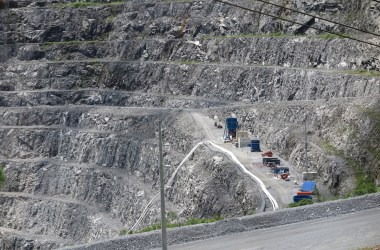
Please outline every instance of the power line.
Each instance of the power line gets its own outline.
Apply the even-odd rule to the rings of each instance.
[[[297,24],[302,26],[305,24],[290,20],[277,16],[270,14],[264,13],[260,11],[255,10],[242,6],[220,0],[214,0],[214,1],[228,5],[238,8],[248,11],[257,13],[259,14],[268,16],[285,21]],[[314,29],[319,31],[328,33],[344,38],[367,44],[373,46],[380,48],[380,45],[375,44],[370,42],[365,41],[355,38],[350,37],[346,35],[344,35],[330,31],[325,30],[320,28],[312,27],[309,28]]]
[[[314,15],[309,14],[304,12],[289,8],[273,3],[263,0],[254,0],[256,1],[264,3],[271,5],[288,10],[295,12],[312,17],[317,18],[321,20],[336,24],[347,28],[366,33],[380,37],[380,34],[375,33],[368,31],[363,30],[358,28],[352,27],[348,25],[340,23],[330,20]]]

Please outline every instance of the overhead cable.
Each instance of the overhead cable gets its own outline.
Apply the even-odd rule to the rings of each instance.
[[[303,26],[305,24],[295,21],[286,19],[279,16],[277,16],[259,11],[242,6],[227,2],[220,0],[214,0],[214,1],[228,5],[245,10],[250,12],[254,12],[259,14],[269,16],[278,19],[296,24]],[[344,38],[367,44],[373,46],[380,48],[380,45],[379,45],[369,42],[355,38],[349,37],[350,36],[340,34],[335,32],[329,31],[320,28],[312,27],[311,27],[309,28],[328,33]]]
[[[380,37],[380,34],[375,33],[357,28],[344,24],[330,20],[314,15],[309,14],[304,12],[282,6],[268,1],[262,0],[253,0],[275,6],[281,8],[288,10],[305,15],[312,17],[317,18],[321,20],[336,24],[344,27],[358,31]]]

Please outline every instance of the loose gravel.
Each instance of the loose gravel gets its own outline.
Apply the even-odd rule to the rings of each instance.
[[[377,193],[348,199],[326,202],[301,207],[284,209],[277,211],[264,213],[256,215],[225,220],[213,223],[197,225],[172,229],[168,229],[168,245],[178,244],[236,233],[294,223],[305,221],[331,217],[365,210],[373,208],[380,207],[380,193]],[[141,234],[125,236],[99,242],[71,247],[61,248],[66,250],[73,249],[80,250],[84,249],[89,250],[102,250],[106,249],[111,250],[122,250],[127,249],[131,250],[140,249],[150,249],[160,247],[161,245],[160,231],[155,231]]]

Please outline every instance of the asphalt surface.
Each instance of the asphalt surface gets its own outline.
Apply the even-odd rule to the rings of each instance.
[[[298,183],[302,183],[301,176],[291,165],[282,159],[281,162],[282,166],[289,167],[291,174],[291,181],[285,181],[275,177],[270,174],[270,169],[266,167],[262,166],[262,158],[261,153],[251,152],[249,148],[236,148],[230,143],[224,143],[222,139],[224,130],[214,127],[214,120],[201,114],[193,112],[192,116],[195,121],[203,130],[207,139],[224,148],[232,152],[246,168],[249,171],[262,180],[270,193],[276,200],[280,208],[285,208],[289,203],[293,202],[293,197],[299,189],[299,185],[294,185],[294,180]],[[278,155],[274,155],[273,157],[278,157]]]
[[[225,236],[168,247],[171,250],[189,250],[193,249],[202,250],[224,250],[273,249],[299,249],[328,250],[332,249],[337,250],[356,249],[380,244],[380,208],[376,208],[359,212],[342,215],[336,217],[303,222],[287,225],[264,229],[241,233]]]

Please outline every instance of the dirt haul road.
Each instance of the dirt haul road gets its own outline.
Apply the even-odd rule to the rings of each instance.
[[[231,151],[246,168],[249,171],[263,181],[269,192],[276,200],[280,208],[284,208],[293,201],[292,198],[299,189],[299,185],[301,183],[301,175],[295,171],[295,169],[288,163],[276,155],[273,156],[281,159],[281,165],[289,168],[291,175],[291,181],[285,181],[275,177],[270,174],[270,169],[262,165],[262,158],[261,153],[255,152],[250,152],[250,147],[241,148],[237,148],[230,143],[223,143],[223,135],[224,129],[219,129],[214,126],[214,120],[199,113],[193,112],[191,114],[195,122],[200,128],[204,132],[205,140],[209,140],[227,150]],[[294,184],[296,180],[298,184]],[[267,208],[272,208],[267,205]]]

